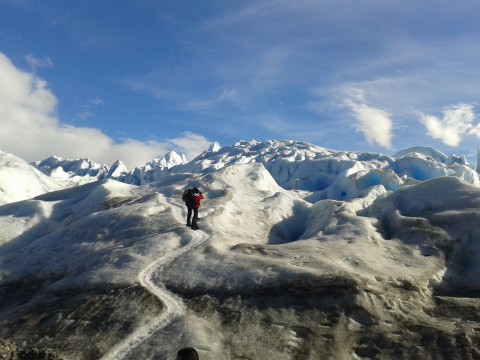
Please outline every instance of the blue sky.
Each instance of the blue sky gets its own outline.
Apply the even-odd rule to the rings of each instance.
[[[192,157],[205,149],[212,140],[228,146],[239,140],[292,139],[306,141],[335,150],[365,151],[392,154],[399,150],[418,145],[432,146],[448,154],[465,154],[472,157],[479,141],[478,110],[480,47],[480,1],[390,1],[318,0],[196,1],[104,0],[66,1],[0,0],[0,123],[3,129],[0,139],[0,149],[16,154],[30,161],[44,158],[52,154],[68,158],[89,157],[96,161],[110,164],[119,157],[131,168],[173,149]]]

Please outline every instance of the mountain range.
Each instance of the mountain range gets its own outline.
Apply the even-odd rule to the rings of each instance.
[[[225,148],[214,142],[206,151],[191,161],[173,152],[130,171],[118,160],[110,168],[87,159],[69,160],[53,157],[29,164],[14,155],[0,151],[0,338],[11,339],[21,346],[54,351],[63,359],[171,359],[180,347],[193,346],[204,359],[480,359],[480,176],[464,156],[446,155],[430,147],[414,147],[392,155],[328,150],[302,141],[265,141],[240,141]],[[196,187],[204,194],[198,232],[185,226],[186,209],[180,197],[184,189]]]

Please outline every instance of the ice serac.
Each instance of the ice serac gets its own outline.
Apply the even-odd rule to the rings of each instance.
[[[443,153],[431,147],[418,146],[412,147],[398,152],[392,157],[397,158],[403,157],[407,155],[419,155],[425,157],[430,158],[440,163],[446,163],[448,156]]]
[[[215,152],[207,151],[188,163],[175,167],[174,172],[211,172],[238,163],[262,163],[279,185],[286,189],[306,192],[309,200],[313,202],[324,199],[350,200],[367,195],[372,187],[381,186],[387,191],[395,191],[402,186],[442,176],[457,176],[472,184],[480,184],[479,175],[460,157],[450,157],[430,147],[415,147],[402,151],[391,157],[380,154],[355,152],[333,151],[300,141],[268,141],[264,142],[250,141],[239,141],[232,146],[222,147]]]
[[[125,168],[114,165],[114,170],[99,165],[87,159],[69,160],[53,157],[34,164],[41,171],[53,177],[70,179],[80,184],[109,177],[131,184],[140,185],[155,182],[168,172],[212,172],[235,163],[262,163],[281,187],[291,190],[306,191],[310,201],[317,201],[323,199],[345,200],[354,199],[369,191],[371,186],[382,186],[388,191],[394,191],[402,186],[442,176],[455,176],[475,185],[480,184],[480,178],[477,171],[467,163],[465,156],[447,155],[431,147],[413,147],[399,152],[392,156],[373,153],[335,151],[319,147],[309,143],[297,141],[269,141],[261,142],[253,141],[238,141],[233,146],[220,147],[218,142],[211,143],[209,149],[188,163],[184,154],[180,155],[174,151],[167,152],[163,158],[157,158],[129,172]]]
[[[19,157],[9,153],[0,151],[0,205],[3,204],[28,199],[47,192],[58,190],[62,188],[60,184],[50,177],[42,173]]]

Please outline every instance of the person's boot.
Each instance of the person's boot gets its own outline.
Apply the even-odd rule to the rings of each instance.
[[[187,222],[186,225],[187,227],[191,227],[191,223],[189,222]]]
[[[198,230],[199,229],[197,224],[192,224],[191,227],[192,230]]]

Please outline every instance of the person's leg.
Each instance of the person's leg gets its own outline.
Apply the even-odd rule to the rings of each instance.
[[[195,208],[193,210],[193,217],[191,225],[192,229],[198,229],[198,224],[197,226],[198,218],[198,210],[199,209]]]
[[[191,220],[192,212],[192,208],[187,206],[187,222],[186,226],[191,226]]]

